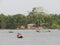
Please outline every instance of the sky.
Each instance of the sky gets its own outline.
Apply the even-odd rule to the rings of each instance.
[[[55,15],[55,13],[59,14],[60,12],[60,0],[0,0],[0,13],[3,13],[9,15],[18,14],[22,13],[20,14],[24,14],[26,15],[33,9],[31,8],[38,7],[43,7],[46,13],[54,13]]]

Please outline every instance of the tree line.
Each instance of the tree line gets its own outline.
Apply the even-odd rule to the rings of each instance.
[[[51,29],[56,29],[60,28],[60,14],[48,14],[44,12],[40,12],[38,13],[33,11],[36,9],[34,9],[30,12],[29,13],[26,17],[24,14],[17,14],[10,16],[12,15],[5,16],[7,15],[1,14],[0,15],[0,29],[17,29],[15,28],[19,27],[23,25],[24,26],[28,24],[36,24],[37,23],[42,24],[43,27]]]

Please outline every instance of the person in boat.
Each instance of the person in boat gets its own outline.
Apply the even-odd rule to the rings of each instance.
[[[17,36],[17,38],[23,38],[22,34],[20,33],[18,33]]]

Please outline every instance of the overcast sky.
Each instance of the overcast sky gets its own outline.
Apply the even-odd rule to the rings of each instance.
[[[45,10],[46,12],[53,13],[60,13],[60,0],[0,0],[0,13],[9,14],[9,15],[21,13],[23,14],[27,14],[28,12],[32,10],[33,7],[38,7],[42,6]]]

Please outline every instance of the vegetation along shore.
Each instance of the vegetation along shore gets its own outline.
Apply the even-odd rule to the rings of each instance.
[[[31,12],[30,11],[26,17],[24,14],[17,14],[10,16],[12,15],[7,15],[9,16],[2,14],[0,14],[0,29],[25,29],[29,28],[36,29],[34,28],[38,29],[37,28],[50,29],[56,29],[60,28],[60,14],[48,14],[40,10],[40,12],[37,11],[36,8],[33,8]]]

